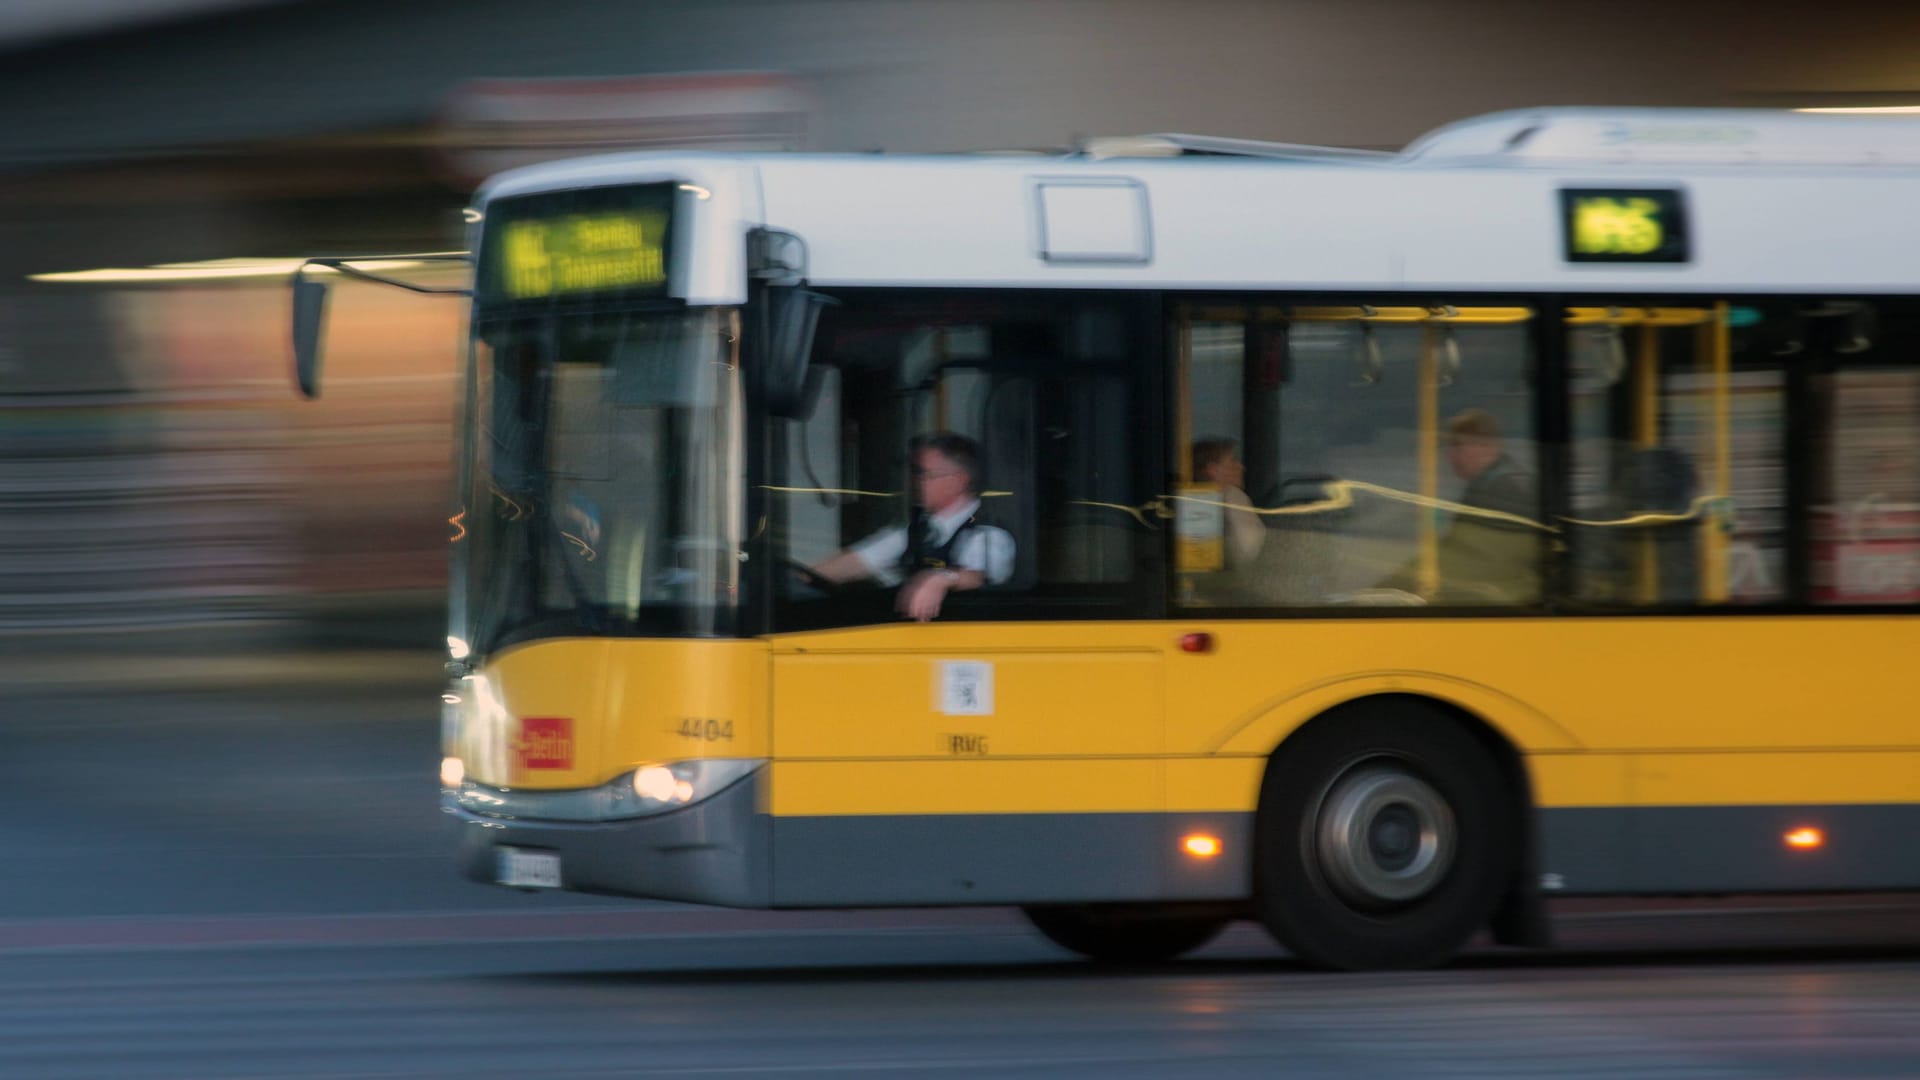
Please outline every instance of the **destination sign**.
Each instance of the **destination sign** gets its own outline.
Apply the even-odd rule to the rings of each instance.
[[[1691,260],[1682,191],[1674,189],[1565,189],[1560,192],[1564,219],[1565,259],[1574,262],[1683,263]]]
[[[666,213],[640,212],[571,215],[557,219],[510,222],[503,231],[503,293],[514,300],[614,289],[662,287],[666,284],[665,245]]]
[[[483,299],[513,303],[610,295],[664,296],[670,269],[673,194],[672,185],[650,185],[638,188],[591,189],[514,201],[490,210],[481,277]]]

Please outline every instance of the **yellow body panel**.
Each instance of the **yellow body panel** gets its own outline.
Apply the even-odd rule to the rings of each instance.
[[[1920,801],[1920,750],[1891,751],[1640,755],[1633,770],[1634,804],[1658,806],[1768,804],[1876,804]]]
[[[1131,626],[916,624],[776,638],[773,666],[774,756],[770,801],[775,813],[808,815],[1087,812],[1157,812],[1163,809],[1164,654],[1159,641]],[[952,665],[989,673],[971,704],[948,685]]]
[[[774,638],[775,756],[881,765],[807,772],[800,791],[774,795],[780,813],[1038,812],[1042,807],[1175,812],[1252,811],[1268,753],[1302,724],[1341,702],[1382,693],[1415,694],[1454,704],[1493,725],[1524,754],[1540,806],[1727,805],[1920,801],[1920,722],[1903,706],[1907,658],[1920,654],[1920,621],[1898,616],[1693,618],[1304,619],[1122,623],[904,625]],[[943,717],[935,707],[934,661],[971,658],[996,665],[995,716]],[[1164,754],[1152,792],[1122,769],[1059,771],[1057,782],[1074,788],[1057,804],[1023,790],[1029,777],[1054,775],[1062,758],[1109,759]],[[978,754],[956,752],[944,737],[965,730],[987,735]],[[1178,640],[1194,630],[1213,634],[1211,652],[1183,653]],[[1085,787],[1103,775],[1127,776],[1131,790],[1102,792]],[[1037,772],[1027,758],[1054,762]]]
[[[470,778],[492,785],[536,789],[582,788],[604,783],[637,764],[704,758],[758,758],[767,756],[767,645],[755,641],[562,639],[531,643],[501,652],[464,682],[461,724],[449,751],[463,758]],[[569,768],[527,768],[518,747],[524,718],[560,716],[571,721],[574,741]]]
[[[1501,730],[1524,751],[1570,750],[1611,751],[1920,747],[1920,721],[1907,706],[1912,658],[1920,655],[1920,620],[1897,617],[1700,617],[1670,618],[1367,620],[1215,623],[1218,651],[1191,664],[1169,663],[1170,698],[1205,707],[1171,728],[1169,749],[1262,752],[1333,701],[1372,692],[1418,692],[1458,702]],[[1201,713],[1219,719],[1209,728]]]
[[[1541,754],[1527,759],[1537,804],[1546,807],[1792,805],[1864,805],[1920,802],[1920,749],[1857,751],[1830,750],[1775,753],[1745,751],[1629,754]]]
[[[1526,757],[1533,797],[1537,805],[1545,807],[1612,807],[1633,805],[1631,777],[1634,765],[1633,756],[1617,754],[1551,752]]]
[[[1160,705],[1162,657],[1148,651],[1071,651],[1063,641],[1057,651],[1010,651],[994,648],[917,648],[895,653],[781,655],[774,660],[775,753],[781,760],[974,756],[1012,757],[1159,756],[1162,746]],[[991,666],[992,712],[951,714],[942,710],[942,664],[971,662]]]
[[[1167,811],[1175,813],[1251,811],[1256,805],[1267,762],[1267,755],[1215,756],[1171,759],[1167,764]]]
[[[601,784],[640,762],[709,757],[770,757],[769,809],[791,815],[1252,811],[1268,754],[1302,724],[1341,702],[1381,693],[1417,694],[1454,704],[1493,725],[1524,754],[1539,806],[1570,807],[1920,802],[1920,720],[1909,704],[1909,665],[1920,652],[1920,620],[1899,616],[1696,618],[1290,619],[1230,621],[898,625],[777,636],[767,641],[562,640],[530,644],[499,654],[469,682],[452,746],[475,780],[509,787],[564,788]],[[522,768],[515,745],[521,717],[572,717],[575,737],[571,768]],[[943,672],[954,663],[989,669],[991,686],[975,713],[951,711]],[[1214,635],[1211,652],[1182,652],[1180,636],[1202,630]]]

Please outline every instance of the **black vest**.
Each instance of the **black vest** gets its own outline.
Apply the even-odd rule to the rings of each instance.
[[[907,543],[898,566],[904,578],[921,571],[952,569],[952,553],[961,538],[976,525],[979,515],[977,511],[951,533],[942,544],[933,540],[932,517],[923,507],[914,507],[907,530]]]

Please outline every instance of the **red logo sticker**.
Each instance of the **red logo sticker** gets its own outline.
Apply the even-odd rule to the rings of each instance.
[[[563,717],[526,717],[520,721],[520,738],[514,747],[519,753],[521,766],[526,769],[571,769],[573,764],[573,746],[572,719]]]

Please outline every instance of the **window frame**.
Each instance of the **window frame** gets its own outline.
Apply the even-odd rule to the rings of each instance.
[[[1534,429],[1536,485],[1540,513],[1545,516],[1556,503],[1561,478],[1549,474],[1549,463],[1559,460],[1560,451],[1548,452],[1555,439],[1565,444],[1565,424],[1544,408],[1547,356],[1544,335],[1550,321],[1542,316],[1551,297],[1500,292],[1451,291],[1446,293],[1365,291],[1275,291],[1209,292],[1170,292],[1165,295],[1164,337],[1168,344],[1167,437],[1184,429],[1186,420],[1174,414],[1182,406],[1170,384],[1177,378],[1174,359],[1183,311],[1329,306],[1390,308],[1463,306],[1531,308],[1536,315],[1526,325],[1532,365],[1529,378],[1536,391],[1529,413]],[[1383,606],[1350,605],[1182,605],[1177,601],[1178,581],[1171,533],[1169,529],[1166,590],[1171,615],[1192,620],[1274,620],[1444,618],[1529,618],[1552,614],[1557,593],[1553,592],[1561,560],[1553,543],[1540,544],[1541,597],[1532,604],[1471,606],[1465,605]],[[1180,474],[1177,464],[1169,472],[1166,491],[1173,491]]]
[[[848,288],[813,286],[848,309],[872,311],[889,304],[903,318],[976,306],[983,314],[997,304],[1019,313],[1082,303],[1108,306],[1120,312],[1128,342],[1122,360],[1110,368],[1126,377],[1129,388],[1131,447],[1129,483],[1142,507],[1149,504],[1165,472],[1162,402],[1168,391],[1169,368],[1159,334],[1161,311],[1158,293],[1142,291],[1010,288]],[[768,415],[761,394],[751,394],[750,517],[757,525],[749,549],[753,595],[747,609],[754,633],[773,634],[892,625],[903,620],[891,611],[895,589],[875,588],[851,604],[783,603],[774,575],[782,571],[783,554],[774,548],[781,510],[766,489],[786,470],[786,422]],[[1164,546],[1144,538],[1134,545],[1131,573],[1125,581],[1085,586],[1055,585],[1019,592],[990,589],[951,593],[943,604],[942,623],[1098,621],[1141,621],[1166,619]],[[855,606],[860,618],[833,617]],[[816,339],[816,357],[825,346],[824,339]]]

